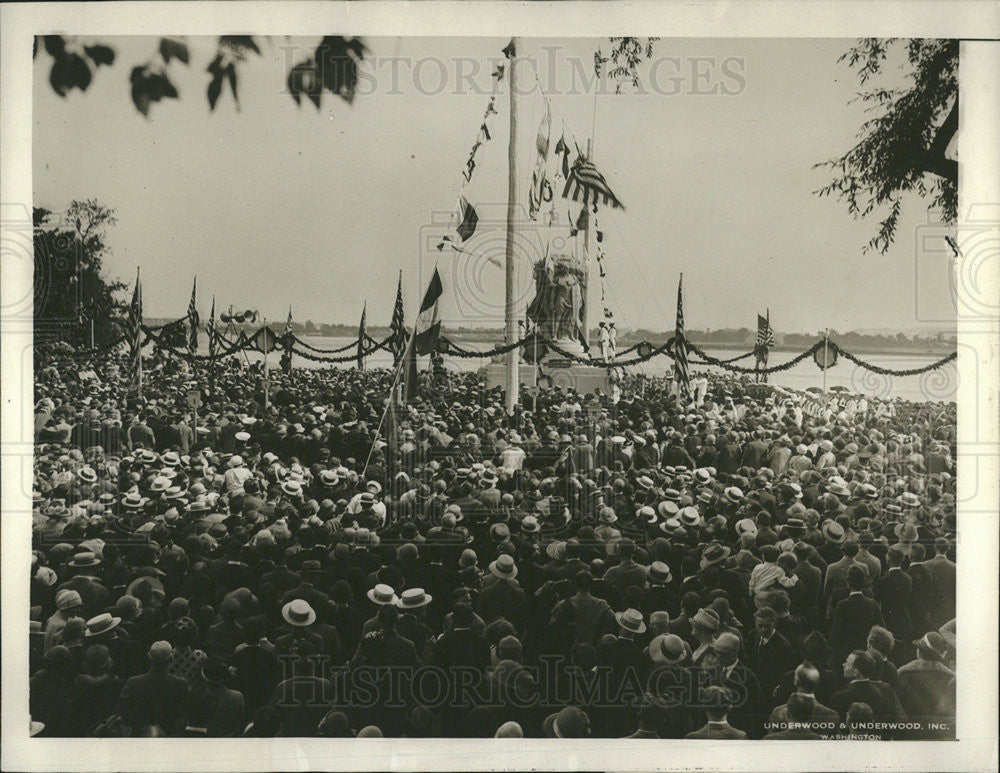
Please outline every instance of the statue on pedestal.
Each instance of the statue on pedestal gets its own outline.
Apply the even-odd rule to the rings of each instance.
[[[583,325],[587,278],[584,269],[576,259],[568,255],[560,255],[537,261],[534,266],[534,277],[536,285],[535,296],[527,310],[527,315],[537,326],[539,333],[564,351],[574,354],[582,354],[585,350]]]

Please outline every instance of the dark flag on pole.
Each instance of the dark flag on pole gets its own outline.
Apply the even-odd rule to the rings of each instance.
[[[286,324],[282,336],[284,342],[280,365],[285,375],[290,375],[292,366],[292,337],[293,333],[292,328],[292,311],[290,305]]]
[[[441,327],[438,309],[438,301],[442,293],[442,283],[436,267],[422,302],[414,329],[415,349],[417,354],[428,354],[436,350]]]
[[[397,292],[392,319],[390,326],[390,348],[396,361],[403,355],[406,344],[406,331],[404,325],[404,315],[401,280],[401,271],[400,269],[397,288]]]
[[[623,205],[611,189],[603,176],[589,160],[579,156],[576,163],[570,171],[563,193],[563,198],[570,198],[585,205],[598,204],[609,205],[613,208],[625,209]]]
[[[216,351],[215,328],[215,299],[213,295],[210,317],[206,325],[206,332],[208,339],[209,355],[214,358]]]
[[[196,307],[196,276],[195,276],[190,300],[188,309],[189,333],[187,345],[189,352],[194,353],[197,351],[198,343],[198,329],[200,322],[199,316]]]
[[[131,389],[141,396],[142,390],[142,369],[141,354],[142,296],[140,275],[137,267],[137,277],[132,300],[129,308],[128,323],[129,321],[130,367],[129,372]]]
[[[367,336],[366,329],[366,301],[365,301],[360,321],[358,335],[357,360],[357,366],[359,370],[364,368],[364,361],[363,352],[365,348],[365,341]]]
[[[457,228],[457,232],[461,242],[465,242],[474,235],[478,222],[478,215],[474,207],[463,196],[460,203],[461,213],[461,222]]]
[[[422,302],[415,326],[406,351],[403,394],[405,402],[410,402],[416,395],[418,374],[417,369],[417,354],[430,354],[436,348],[440,332],[440,321],[438,317],[438,301],[442,293],[442,286],[439,274],[436,267]]]
[[[683,274],[681,274],[678,287],[676,322],[674,346],[674,363],[675,377],[678,387],[678,396],[684,398],[690,396],[690,381],[688,363],[687,343],[685,338],[682,288]]]

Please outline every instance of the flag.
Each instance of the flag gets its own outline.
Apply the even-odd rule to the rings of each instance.
[[[543,203],[552,199],[551,186],[547,179],[546,166],[550,147],[551,127],[551,107],[547,99],[545,106],[545,113],[541,121],[536,138],[536,164],[532,176],[532,181],[528,196],[529,216],[532,220],[536,219]]]
[[[357,359],[357,365],[358,369],[364,369],[364,361],[363,352],[365,347],[365,343],[367,335],[366,330],[366,302],[365,300],[359,326],[358,336]]]
[[[603,176],[590,161],[579,156],[576,163],[570,171],[563,194],[563,198],[571,198],[575,201],[582,201],[584,205],[601,203],[616,208],[625,209],[623,205],[611,190]]]
[[[143,317],[141,283],[139,270],[137,267],[137,277],[132,300],[129,309],[128,315],[130,343],[130,384],[132,389],[138,392],[141,398],[142,385],[141,338],[142,332],[141,327]]]
[[[762,316],[758,314],[758,328],[755,348],[758,350],[765,350],[774,346],[774,341],[773,332],[769,323],[769,309],[766,317]]]
[[[414,328],[415,350],[417,354],[428,354],[436,349],[441,327],[440,320],[438,314],[438,301],[442,293],[442,283],[436,267],[422,302]]]
[[[457,229],[457,233],[460,238],[460,242],[465,242],[474,235],[478,222],[478,214],[474,208],[463,195],[460,201],[461,222]]]
[[[197,351],[198,343],[198,329],[200,321],[196,306],[196,275],[195,277],[190,300],[188,308],[189,334],[187,343],[189,352],[194,353]]]
[[[687,352],[687,345],[684,328],[683,303],[682,290],[683,274],[681,274],[678,287],[676,322],[674,348],[674,371],[675,379],[678,385],[678,394],[685,397],[690,395],[690,385]]]
[[[292,338],[293,333],[292,328],[292,311],[290,305],[286,324],[282,336],[284,343],[284,347],[280,363],[283,372],[287,375],[291,375],[292,361],[292,347],[293,343]]]
[[[401,280],[401,271],[400,269],[397,290],[397,294],[392,318],[390,326],[390,348],[396,361],[403,355],[406,344],[406,331],[404,325],[404,313]]]
[[[439,273],[436,268],[424,296],[413,332],[406,347],[403,380],[403,399],[409,403],[416,395],[418,377],[417,354],[429,354],[436,347],[440,332],[440,322],[438,318],[438,300],[443,292]]]
[[[206,331],[208,339],[209,353],[210,357],[214,357],[216,352],[215,327],[215,299],[213,295],[210,317],[206,325]]]

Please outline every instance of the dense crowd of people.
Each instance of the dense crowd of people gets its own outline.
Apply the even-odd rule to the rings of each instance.
[[[614,397],[551,387],[508,416],[500,390],[488,390],[474,372],[421,383],[419,399],[403,407],[388,400],[391,371],[307,368],[272,374],[267,401],[257,371],[237,361],[197,366],[162,357],[147,363],[141,396],[129,392],[120,363],[39,367],[36,376],[36,448],[32,500],[30,695],[33,732],[49,736],[321,737],[954,738],[956,406],[843,396],[832,402],[708,373],[706,397],[696,405],[675,400],[666,379],[626,375]],[[196,414],[188,404],[193,389],[201,395]]]

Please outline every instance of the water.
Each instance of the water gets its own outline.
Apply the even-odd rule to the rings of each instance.
[[[843,357],[827,373],[827,388],[843,387],[852,392],[878,398],[897,397],[914,401],[952,401],[956,400],[957,374],[955,362],[950,362],[938,370],[915,376],[896,377],[880,375],[856,366]],[[770,383],[791,389],[802,390],[823,385],[823,374],[810,357],[785,371],[771,374]],[[898,354],[858,354],[860,358],[877,366],[896,370],[919,368],[940,359],[944,355]],[[664,355],[630,368],[654,376],[663,376],[672,366],[672,359]],[[310,345],[322,349],[334,349],[349,344],[351,338],[311,336],[303,339]],[[459,372],[477,370],[489,360],[453,358],[445,359],[446,367]],[[392,356],[386,352],[380,351],[366,358],[366,368],[387,368],[392,366]],[[704,349],[711,356],[724,360],[745,353],[745,349],[727,349]],[[466,342],[456,338],[454,342],[466,350],[490,350],[496,344],[476,341]],[[776,366],[795,357],[799,352],[771,352],[769,366]],[[311,362],[301,357],[294,357],[294,365],[302,367],[327,367],[324,363]],[[719,372],[719,367],[691,365],[692,376],[702,372]],[[277,368],[280,353],[269,356],[270,365]],[[202,333],[199,352],[207,353],[207,341]],[[251,351],[248,355],[251,362],[259,361],[263,355]],[[735,364],[747,367],[753,364],[752,357]],[[334,367],[350,367],[352,362]],[[334,356],[344,356],[350,352],[343,352]]]

